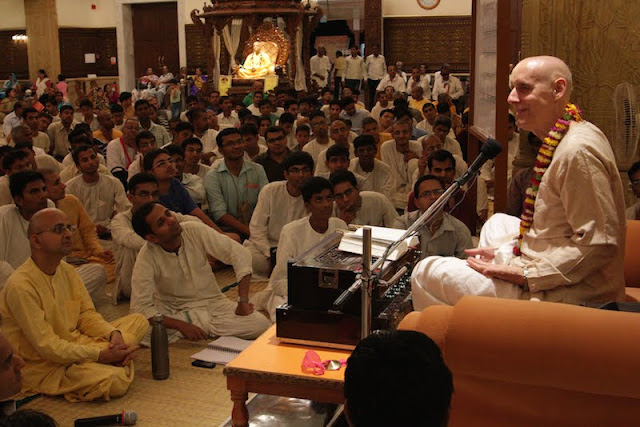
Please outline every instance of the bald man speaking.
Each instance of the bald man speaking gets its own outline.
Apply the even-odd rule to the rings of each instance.
[[[104,399],[121,396],[126,392],[134,377],[134,369],[131,361],[141,339],[147,331],[148,323],[144,316],[132,314],[108,324],[96,310],[75,268],[61,260],[73,250],[72,234],[75,228],[64,213],[58,209],[48,208],[36,212],[31,218],[28,229],[28,236],[31,247],[31,257],[13,273],[0,293],[0,314],[4,334],[20,357],[24,359],[22,395],[26,396],[38,393],[50,395],[63,395],[69,401]]]
[[[437,304],[454,305],[463,295],[476,295],[501,298],[524,299],[535,297],[542,300],[575,304],[619,300],[624,296],[623,267],[626,223],[624,213],[623,188],[610,144],[600,129],[583,119],[580,109],[570,102],[572,78],[569,68],[561,59],[548,56],[526,58],[516,65],[510,76],[511,91],[507,101],[515,108],[518,127],[532,132],[545,142],[539,151],[521,219],[497,213],[482,228],[479,248],[467,250],[468,260],[440,257],[428,257],[416,266],[412,275],[412,295],[416,311]]]

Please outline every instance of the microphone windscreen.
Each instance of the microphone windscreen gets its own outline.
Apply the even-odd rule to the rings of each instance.
[[[485,154],[485,156],[491,159],[495,158],[502,150],[502,146],[500,142],[492,138],[488,138],[482,146],[480,151]]]
[[[135,425],[137,421],[137,413],[132,411],[126,411],[124,412],[123,423],[125,425]]]

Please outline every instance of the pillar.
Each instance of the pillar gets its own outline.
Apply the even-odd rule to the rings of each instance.
[[[24,0],[26,20],[26,31],[28,38],[28,47],[29,75],[31,79],[36,79],[38,69],[44,69],[52,81],[55,81],[61,69],[56,0]]]

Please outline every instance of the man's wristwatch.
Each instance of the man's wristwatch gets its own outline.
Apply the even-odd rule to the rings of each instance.
[[[249,303],[249,298],[245,297],[240,297],[240,295],[237,299],[237,302],[240,303]]]
[[[528,272],[528,267],[525,266],[523,269],[523,277],[524,281],[523,282],[522,287],[525,291],[529,291],[528,277],[529,271]]]

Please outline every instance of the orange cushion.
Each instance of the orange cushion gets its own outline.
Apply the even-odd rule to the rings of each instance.
[[[640,220],[627,220],[627,225],[625,249],[624,268],[624,273],[625,283],[627,287],[640,287],[640,251],[637,250],[640,245]]]

